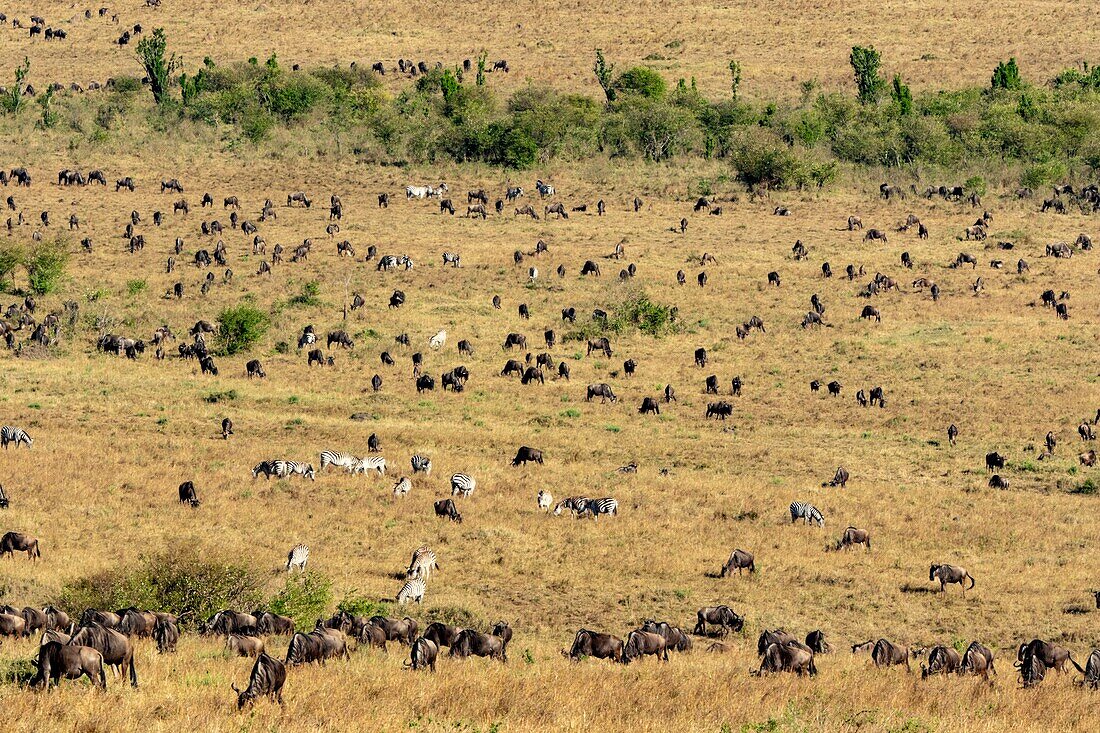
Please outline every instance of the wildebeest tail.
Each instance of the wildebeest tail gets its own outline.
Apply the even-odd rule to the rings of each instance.
[[[131,656],[129,664],[129,672],[130,680],[132,687],[136,688],[138,685],[138,680],[137,676],[136,667],[133,656]],[[105,682],[104,685],[105,688]]]
[[[975,579],[967,572],[966,578],[967,576],[970,580],[970,585],[967,589],[972,589],[975,585]]]

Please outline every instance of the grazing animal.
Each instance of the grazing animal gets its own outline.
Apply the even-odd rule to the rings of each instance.
[[[668,646],[665,638],[656,633],[634,630],[628,636],[623,649],[623,663],[629,663],[644,656],[654,656],[660,661],[668,661]]]
[[[904,664],[909,671],[910,667],[910,656],[908,647],[899,645],[884,639],[879,639],[873,647],[871,657],[873,662],[876,667],[887,667]]]
[[[638,410],[640,414],[651,414],[660,415],[660,410],[658,402],[655,398],[649,397],[644,397],[642,403]]]
[[[426,583],[424,579],[420,577],[408,579],[398,592],[395,599],[399,605],[403,605],[411,601],[421,604],[426,592]]]
[[[926,679],[930,676],[941,674],[945,675],[959,672],[962,665],[962,655],[952,647],[936,646],[929,653],[927,666],[921,663],[921,679]]]
[[[426,581],[430,578],[432,571],[440,569],[435,552],[429,547],[425,545],[418,548],[413,552],[411,560],[406,573],[406,578],[420,578]]]
[[[401,477],[394,487],[392,491],[394,498],[403,497],[408,495],[412,488],[411,480],[407,477]]]
[[[476,480],[472,477],[463,473],[456,473],[451,476],[450,482],[452,491],[452,496],[459,496],[467,498],[473,493],[476,487]]]
[[[599,397],[602,403],[607,401],[616,402],[617,398],[609,385],[605,383],[588,384],[585,401],[591,401],[593,397]]]
[[[104,664],[118,669],[124,678],[128,675],[132,687],[138,687],[138,679],[134,661],[134,647],[126,636],[119,632],[112,629],[97,625],[84,625],[71,636],[69,645],[91,647],[100,653]]]
[[[1087,687],[1092,690],[1097,690],[1100,686],[1100,649],[1094,649],[1086,660],[1086,664],[1083,668],[1074,661],[1071,660],[1077,670],[1082,673],[1083,679],[1079,681],[1075,681],[1075,684]]]
[[[384,476],[386,471],[387,465],[385,458],[377,456],[370,456],[359,459],[348,471],[350,473],[363,474],[371,471],[375,472],[380,476]]]
[[[968,589],[972,589],[975,584],[975,580],[965,568],[958,566],[943,564],[931,564],[929,574],[929,581],[938,580],[941,584],[941,592],[945,593],[947,584],[958,583],[964,592]],[[969,588],[964,585],[964,579],[969,579],[970,583]]]
[[[285,663],[264,653],[261,653],[253,666],[247,688],[243,691],[239,690],[235,684],[230,685],[233,691],[238,693],[237,703],[239,710],[252,705],[257,698],[266,696],[271,698],[283,706],[282,690],[285,684],[287,673]]]
[[[988,681],[990,673],[996,674],[993,654],[989,649],[977,641],[973,641],[962,655],[962,664],[959,670],[959,674],[971,674],[980,675]]]
[[[200,502],[197,496],[193,481],[185,481],[178,486],[178,499],[179,503],[184,503],[189,504],[192,508],[196,508],[200,506]]]
[[[22,444],[26,444],[29,449],[33,446],[34,441],[28,433],[20,428],[12,426],[3,426],[0,430],[0,445],[6,450],[12,443],[16,449]]]
[[[432,467],[432,463],[430,457],[423,456],[419,454],[414,454],[410,460],[411,466],[413,473],[423,473],[427,476],[430,476]]]
[[[529,462],[533,462],[543,465],[543,454],[541,450],[536,449],[525,446],[521,446],[517,451],[516,455],[510,464],[514,467],[521,465],[525,465]]]
[[[288,553],[286,565],[287,573],[293,570],[304,571],[308,562],[310,551],[307,545],[300,543],[294,546]]]
[[[849,479],[849,472],[842,466],[837,468],[837,470],[832,480],[826,483],[822,484],[822,486],[846,488],[846,484]]]
[[[820,527],[825,527],[825,520],[823,514],[814,506],[808,503],[795,501],[790,504],[789,509],[792,525],[799,519],[803,519],[807,525],[813,523]]]
[[[1006,458],[995,451],[986,455],[985,462],[987,470],[991,472],[996,469],[1004,469]]]
[[[462,516],[458,511],[452,499],[445,499],[434,502],[434,511],[437,516],[449,518],[452,522],[462,523]]]
[[[486,634],[470,629],[464,629],[458,634],[450,648],[449,656],[462,659],[471,656],[487,657],[507,662],[506,648],[507,643],[502,637],[491,634]]]
[[[264,649],[264,642],[260,637],[232,634],[227,639],[226,647],[230,653],[240,657],[256,657],[263,653]]]
[[[418,670],[429,669],[433,674],[436,670],[436,662],[439,651],[439,644],[426,636],[417,639],[411,644],[410,653],[410,659],[406,666],[415,671]]]
[[[1034,639],[1026,644],[1021,644],[1018,650],[1018,661],[1023,662],[1028,655],[1033,655],[1040,659],[1045,667],[1056,669],[1060,672],[1067,672],[1066,663],[1071,662],[1076,665],[1072,660],[1070,652],[1063,647],[1038,639]]]
[[[871,537],[869,531],[850,526],[845,529],[845,531],[840,540],[837,541],[836,549],[848,549],[855,545],[861,544],[865,545],[867,550],[871,551]]]
[[[15,551],[26,552],[28,559],[35,561],[41,557],[41,553],[38,539],[26,534],[17,532],[8,532],[0,538],[0,557],[6,555],[13,558]]]
[[[692,633],[699,635],[707,635],[707,623],[718,627],[720,634],[725,635],[732,631],[741,632],[745,620],[728,606],[724,605],[719,606],[702,608],[697,611],[697,623]]]
[[[726,562],[722,567],[719,577],[726,577],[732,573],[735,568],[740,576],[745,568],[752,574],[756,572],[754,557],[752,553],[739,549],[735,549],[731,554]]]
[[[586,513],[591,514],[594,520],[598,520],[599,514],[605,514],[611,516],[617,516],[618,503],[615,499],[608,497],[592,499],[586,501],[584,507],[578,514],[578,517]]]
[[[52,683],[56,685],[63,679],[75,680],[87,675],[92,684],[106,691],[107,687],[102,654],[97,650],[87,646],[66,644],[56,640],[44,642],[39,648],[36,663],[37,672],[30,685],[47,687]]]
[[[549,513],[550,510],[553,504],[553,497],[551,493],[545,490],[539,490],[537,497],[537,504],[539,509]]]

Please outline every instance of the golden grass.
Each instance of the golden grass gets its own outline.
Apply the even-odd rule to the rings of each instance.
[[[1043,244],[1096,229],[1089,218],[1035,215],[1033,205],[985,197],[996,216],[990,240],[1013,239],[1019,248],[1008,254],[955,240],[978,212],[942,201],[879,202],[874,188],[851,180],[827,196],[774,195],[771,201],[726,203],[722,218],[690,214],[689,186],[719,168],[624,167],[596,163],[548,173],[569,205],[606,198],[609,215],[536,222],[496,216],[483,223],[438,215],[434,203],[404,201],[404,184],[447,179],[456,202],[467,189],[534,179],[475,168],[411,171],[365,168],[300,156],[260,159],[194,144],[185,130],[181,144],[65,152],[63,131],[3,145],[0,160],[33,160],[34,187],[9,190],[32,219],[44,207],[58,223],[77,210],[96,251],[75,256],[63,293],[41,299],[45,310],[78,299],[83,326],[49,358],[0,356],[0,414],[35,435],[35,449],[0,452],[0,479],[13,498],[2,528],[34,532],[42,541],[43,561],[0,560],[5,603],[41,604],[71,580],[183,541],[239,556],[271,571],[274,589],[287,548],[301,540],[312,547],[311,566],[334,579],[337,592],[391,598],[412,548],[431,543],[441,558],[423,610],[461,607],[485,623],[504,617],[516,628],[509,665],[443,660],[435,677],[401,672],[398,650],[290,673],[285,711],[262,702],[251,715],[237,715],[228,684],[246,679],[248,662],[223,659],[216,642],[187,638],[174,658],[161,658],[144,642],[137,657],[144,686],[136,692],[114,684],[106,699],[80,684],[47,696],[0,687],[0,718],[13,729],[145,730],[270,728],[285,731],[418,728],[529,730],[714,730],[776,720],[773,730],[1031,731],[1086,728],[1092,699],[1055,673],[1037,691],[1016,690],[1011,662],[1013,645],[1036,636],[1068,645],[1081,662],[1096,642],[1095,613],[1065,614],[1068,605],[1090,605],[1097,561],[1095,498],[1066,492],[1096,472],[1076,467],[1076,424],[1096,411],[1096,255],[1043,259]],[[502,335],[519,330],[536,346],[567,304],[586,314],[637,290],[679,308],[685,332],[667,337],[613,336],[614,358],[575,358],[576,342],[552,350],[572,365],[573,380],[528,388],[500,377]],[[220,378],[199,376],[196,364],[144,357],[136,363],[92,353],[94,317],[108,318],[117,332],[146,338],[164,321],[178,332],[249,295],[265,309],[296,294],[306,281],[320,281],[323,307],[281,309],[269,336],[251,353],[219,360]],[[710,658],[700,649],[667,665],[570,664],[557,653],[581,626],[623,633],[650,616],[691,628],[697,607],[727,602],[747,617],[747,634],[729,657]],[[260,228],[269,245],[315,238],[314,255],[260,279],[243,234],[225,232],[235,281],[199,296],[202,273],[185,262],[204,241],[196,234],[202,217],[228,219],[219,201],[238,194],[250,219],[270,195],[280,218]],[[922,682],[899,671],[875,672],[846,645],[881,636],[916,646],[978,638],[997,651],[1000,676],[992,689],[970,680]],[[394,473],[383,480],[326,473],[316,483],[251,480],[248,468],[268,456],[312,460],[325,447],[364,453],[369,433],[378,432]],[[777,625],[797,633],[824,628],[838,653],[821,659],[816,681],[750,678],[756,632]],[[883,323],[858,322],[860,283],[819,277],[823,259],[839,274],[850,261],[901,280],[930,276],[944,291],[939,305],[908,289],[875,298]],[[419,265],[409,273],[379,274],[372,265],[337,259],[322,204],[335,191],[345,202],[344,232],[360,252],[409,253]],[[544,516],[534,506],[538,489],[618,497],[621,516],[598,524]],[[337,353],[336,369],[306,369],[304,354],[274,352],[309,323],[356,334],[355,350]],[[150,244],[134,256],[117,235],[132,210],[168,212],[178,195],[156,193],[160,177],[180,176],[194,210],[143,230]],[[416,394],[410,378],[413,349],[435,376],[462,362],[473,372],[465,394]],[[55,187],[54,171],[75,165],[137,178],[137,193]],[[728,424],[704,421],[703,378],[712,373],[746,382]],[[478,477],[477,494],[461,503],[465,524],[444,523],[429,508],[460,469]],[[962,563],[978,580],[967,595],[922,593],[930,561]],[[388,493],[414,451],[432,455],[436,469],[399,503]],[[873,532],[874,552],[824,553],[823,548],[849,523]],[[734,546],[754,551],[760,571],[754,578],[711,579]],[[815,502],[829,518],[826,530],[789,525],[786,506],[796,498]],[[1010,491],[990,491],[981,459],[994,448],[1010,457]],[[870,245],[841,228],[850,212],[890,232],[890,245]],[[798,324],[814,291],[823,296],[832,328],[804,333]],[[622,240],[628,254],[620,265],[607,260],[603,279],[577,277],[582,261],[609,253]],[[1032,304],[1047,287],[1070,291],[1070,322]],[[694,277],[703,251],[718,257],[706,289],[674,284],[677,268]],[[635,412],[643,396],[657,396],[669,382],[680,399],[653,419]],[[370,307],[342,325],[338,312],[348,278]],[[521,443],[544,449],[547,465],[514,470],[506,464]],[[608,380],[621,398],[617,404],[584,403],[584,385]],[[888,409],[860,410],[853,393],[877,384],[886,388]],[[928,242],[891,231],[911,211],[932,227]],[[194,479],[204,505],[197,512],[176,505],[176,485]],[[732,329],[756,313],[769,331],[737,342]],[[544,238],[550,253],[515,267],[510,255]],[[841,400],[809,394],[814,378],[845,383]],[[0,661],[29,657],[34,642],[5,640]],[[1062,439],[1054,461],[1034,461],[1048,429]],[[176,234],[187,241],[176,275],[162,271]],[[287,193],[302,188],[318,202],[309,210],[283,208]],[[819,488],[840,463],[853,474],[847,490]],[[979,254],[978,271],[946,268],[960,249]],[[261,357],[269,379],[245,380],[244,362]],[[640,268],[633,284],[620,285],[614,273],[631,261]],[[637,377],[611,376],[629,356],[640,362]],[[442,268],[443,249],[462,252],[463,269]],[[400,311],[383,305],[395,286],[410,296]],[[218,423],[227,414],[237,424],[234,439],[221,441]],[[179,278],[187,289],[182,302],[159,297]],[[440,327],[450,335],[441,353],[425,347]],[[697,370],[690,354],[707,346],[713,365]],[[805,263],[789,258],[795,238],[811,249]],[[385,189],[395,196],[390,210],[377,210],[374,196]],[[219,204],[211,214],[195,206],[207,189]],[[237,399],[212,405],[205,396],[234,389]],[[962,431],[957,448],[945,446],[951,421]],[[149,283],[141,296],[126,295],[129,279]],[[462,337],[475,343],[472,359],[456,354]],[[897,263],[903,249],[918,263],[910,274]],[[386,379],[382,394],[368,392],[374,372]],[[639,190],[647,200],[641,215],[628,210]],[[669,230],[685,214],[691,220],[686,236]],[[766,288],[769,270],[781,272],[783,288]],[[640,464],[635,477],[614,472],[632,459]],[[968,291],[977,274],[987,283],[981,298]],[[393,348],[400,332],[409,332],[414,348]],[[394,351],[397,367],[380,366],[382,349]],[[1018,256],[1030,260],[1031,274],[1014,274]],[[793,217],[770,216],[777,203],[790,205]],[[526,281],[530,262],[542,272],[535,286]],[[515,311],[521,301],[532,309],[527,323]]]
[[[1100,32],[1087,3],[1002,2],[994,9],[935,0],[919,3],[906,0],[807,3],[801,0],[727,3],[642,1],[544,3],[533,0],[379,4],[338,0],[306,4],[276,0],[244,6],[207,0],[180,0],[153,10],[134,0],[109,5],[119,17],[118,25],[96,15],[85,21],[81,4],[19,1],[6,5],[3,12],[26,23],[31,13],[45,17],[50,25],[69,30],[69,39],[59,42],[32,41],[25,29],[0,28],[7,52],[4,73],[26,54],[31,59],[33,84],[103,81],[109,76],[139,74],[134,42],[121,48],[115,43],[124,29],[138,22],[146,29],[165,27],[172,47],[193,70],[207,55],[219,62],[275,53],[287,64],[335,64],[384,62],[393,70],[399,57],[456,64],[486,49],[491,59],[506,58],[513,70],[505,79],[494,77],[492,83],[515,87],[530,79],[596,95],[600,94],[592,74],[593,50],[600,47],[623,69],[644,59],[673,79],[694,77],[709,95],[728,91],[728,59],[743,63],[743,93],[751,97],[798,96],[800,82],[815,78],[828,88],[852,86],[848,57],[851,46],[873,44],[883,53],[886,70],[901,73],[917,89],[986,84],[997,61],[1016,56],[1026,77],[1043,81],[1084,59],[1100,42]]]

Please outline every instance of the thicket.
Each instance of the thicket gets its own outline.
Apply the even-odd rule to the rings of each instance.
[[[219,325],[218,334],[225,354],[232,355],[247,349],[261,338],[266,333],[270,320],[266,313],[249,304],[245,303],[240,305],[222,310],[217,319]]]
[[[988,87],[913,93],[898,75],[887,76],[889,59],[873,47],[852,49],[853,90],[823,92],[809,79],[799,102],[781,103],[746,99],[740,90],[741,66],[731,61],[729,95],[708,99],[690,79],[671,83],[655,70],[641,65],[620,71],[598,50],[592,69],[604,98],[567,93],[533,82],[503,97],[483,72],[465,74],[461,68],[434,68],[394,93],[383,89],[379,78],[365,67],[285,70],[275,57],[221,65],[208,58],[197,71],[174,78],[171,103],[158,105],[158,124],[164,124],[167,111],[189,119],[236,128],[243,139],[260,142],[278,126],[291,126],[303,136],[335,138],[363,162],[394,164],[473,161],[523,170],[551,161],[573,161],[599,156],[660,161],[686,155],[730,161],[736,175],[751,187],[799,188],[825,185],[835,177],[838,164],[893,167],[926,166],[948,169],[1000,161],[1031,171],[1100,169],[1100,73],[1095,66],[1066,70],[1048,83],[1028,81],[1014,59],[997,65]],[[105,117],[104,127],[133,108],[124,100],[113,104],[108,96],[96,118]],[[173,69],[173,61],[159,45],[151,67]],[[129,88],[121,78],[115,88]]]

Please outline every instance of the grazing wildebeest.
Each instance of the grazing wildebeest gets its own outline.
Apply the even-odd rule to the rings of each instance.
[[[38,539],[26,534],[17,532],[7,532],[0,540],[0,557],[6,555],[12,558],[15,551],[26,552],[28,559],[35,561],[41,557],[41,554]]]
[[[254,359],[246,363],[246,374],[249,379],[256,377],[261,378],[266,378],[266,373],[262,366],[261,361]]]
[[[582,267],[580,275],[584,276],[589,274],[593,274],[598,277],[602,274],[598,264],[591,260],[586,260]]]
[[[696,349],[694,353],[695,364],[701,368],[706,366],[708,358],[706,349],[701,347]]]
[[[587,342],[587,350],[586,355],[590,355],[594,351],[602,351],[608,359],[611,357],[613,352],[611,348],[609,339],[606,337],[601,337],[595,340],[589,339]]]
[[[70,645],[91,647],[100,653],[106,665],[117,668],[124,677],[129,676],[131,686],[138,687],[138,680],[134,660],[134,649],[128,638],[120,632],[98,625],[83,626],[71,637]]]
[[[725,577],[731,574],[735,568],[740,576],[743,570],[747,569],[751,574],[756,572],[754,557],[752,553],[739,549],[735,549],[731,554],[721,570],[720,577]]]
[[[908,647],[896,644],[885,639],[879,639],[873,647],[871,657],[873,662],[876,667],[887,667],[904,664],[909,671],[910,667],[910,656]]]
[[[975,584],[975,580],[965,568],[958,566],[943,564],[930,564],[929,581],[938,580],[941,584],[941,592],[946,592],[946,585],[953,583],[959,584],[965,594],[966,589],[972,589]],[[964,579],[969,579],[970,583],[969,588],[964,585]]]
[[[179,485],[178,489],[179,503],[185,503],[190,505],[191,507],[196,508],[201,504],[198,499],[193,481],[185,481]]]
[[[425,636],[416,639],[411,645],[410,650],[410,661],[404,664],[413,670],[421,670],[427,668],[434,673],[436,670],[436,661],[439,651],[439,643]]]
[[[959,674],[971,674],[980,675],[988,681],[990,673],[996,674],[993,653],[978,641],[973,641],[962,655],[962,664],[959,670]]]
[[[986,469],[991,472],[995,469],[1004,469],[1006,458],[995,451],[986,455],[985,460]]]
[[[153,637],[159,653],[168,653],[175,652],[180,635],[178,624],[174,618],[165,615],[158,617],[153,629]]]
[[[647,655],[655,656],[660,661],[668,661],[668,646],[665,638],[656,633],[635,630],[630,632],[624,645],[622,659],[623,663],[628,663]]]
[[[543,464],[543,454],[541,450],[536,449],[525,446],[521,446],[517,451],[516,455],[511,462],[511,466],[515,467],[521,465],[525,465],[529,462],[535,462],[541,465]]]
[[[1082,673],[1083,679],[1079,681],[1075,681],[1075,685],[1085,686],[1092,690],[1097,690],[1100,686],[1100,649],[1094,649],[1087,659],[1086,664],[1083,668],[1074,661],[1071,660],[1077,670]]]
[[[411,645],[417,636],[418,626],[417,622],[407,616],[401,619],[391,619],[377,615],[369,618],[369,624],[381,629],[385,634],[386,641],[397,641],[402,644]]]
[[[861,319],[873,319],[877,322],[881,322],[881,314],[878,309],[870,305],[865,305],[862,310],[860,316]]]
[[[462,516],[458,511],[452,499],[444,499],[434,502],[434,511],[437,516],[449,518],[453,522],[462,523]]]
[[[848,217],[847,223],[847,227],[849,231],[863,230],[863,224],[862,219],[858,217],[853,215]]]
[[[1061,672],[1066,672],[1066,661],[1072,662],[1070,651],[1063,647],[1038,639],[1034,639],[1028,643],[1019,645],[1017,661],[1023,661],[1028,654],[1032,654],[1038,657],[1047,668],[1053,668]]]
[[[780,672],[792,672],[800,676],[808,675],[812,677],[817,674],[813,652],[801,642],[793,639],[785,643],[772,642],[768,644],[761,654],[762,658],[760,667],[751,673],[755,676]]]
[[[1097,456],[1095,450],[1089,450],[1078,455],[1079,462],[1086,467],[1093,467],[1096,463]]]
[[[990,488],[999,489],[1008,489],[1010,485],[1009,480],[1002,478],[999,474],[995,474],[990,477],[988,484]]]
[[[867,230],[867,231],[863,238],[864,241],[880,241],[884,243],[888,242],[887,232],[874,228]]]
[[[846,484],[849,479],[849,472],[842,466],[837,469],[832,480],[822,484],[822,486],[846,488]]]
[[[260,637],[232,634],[227,639],[226,648],[234,655],[243,657],[248,656],[258,656],[264,652],[264,642]]]
[[[590,401],[594,397],[600,397],[601,403],[607,401],[616,402],[617,398],[608,384],[604,383],[588,384],[585,401]]]
[[[730,631],[739,632],[743,627],[745,620],[728,606],[724,605],[702,608],[697,611],[697,623],[692,633],[699,635],[707,635],[707,624],[719,626],[719,633],[726,636]]]
[[[233,691],[238,693],[237,705],[239,709],[252,705],[257,698],[263,696],[268,696],[275,700],[279,705],[283,705],[282,691],[287,675],[285,663],[262,652],[252,669],[248,686],[244,691],[239,690],[235,684],[230,685]]]
[[[859,529],[850,525],[845,530],[841,538],[837,542],[836,549],[844,549],[846,550],[855,545],[861,544],[865,545],[867,550],[871,551],[871,539],[870,534],[867,530]]]
[[[705,416],[707,419],[714,417],[717,419],[725,420],[732,415],[733,406],[729,403],[725,401],[720,401],[707,404]]]
[[[599,659],[609,659],[620,663],[624,661],[624,649],[625,645],[622,639],[611,634],[596,632],[585,629],[580,629],[575,636],[574,641],[568,653],[563,649],[561,653],[574,661],[578,661],[584,657],[593,657]]]
[[[515,332],[507,334],[507,335],[502,345],[502,350],[510,350],[515,347],[525,350],[528,348],[526,336]]]
[[[659,405],[656,399],[649,397],[644,397],[638,411],[642,414],[654,414],[659,415],[660,413]]]
[[[43,686],[48,687],[50,683],[59,684],[61,678],[74,680],[86,675],[92,683],[106,691],[107,686],[102,654],[95,649],[85,646],[64,644],[60,641],[53,640],[43,643],[39,648],[36,663],[37,673],[30,686]]]
[[[921,663],[921,674],[922,680],[937,674],[948,674],[960,672],[962,664],[962,655],[952,647],[936,646],[930,651],[927,666]]]
[[[778,287],[781,285],[780,274],[776,271],[772,271],[767,274],[768,284]]]
[[[449,657],[465,658],[471,656],[488,657],[492,659],[498,659],[503,662],[507,662],[506,648],[507,644],[502,637],[491,634],[487,634],[470,629],[464,629],[458,634],[450,648]]]

